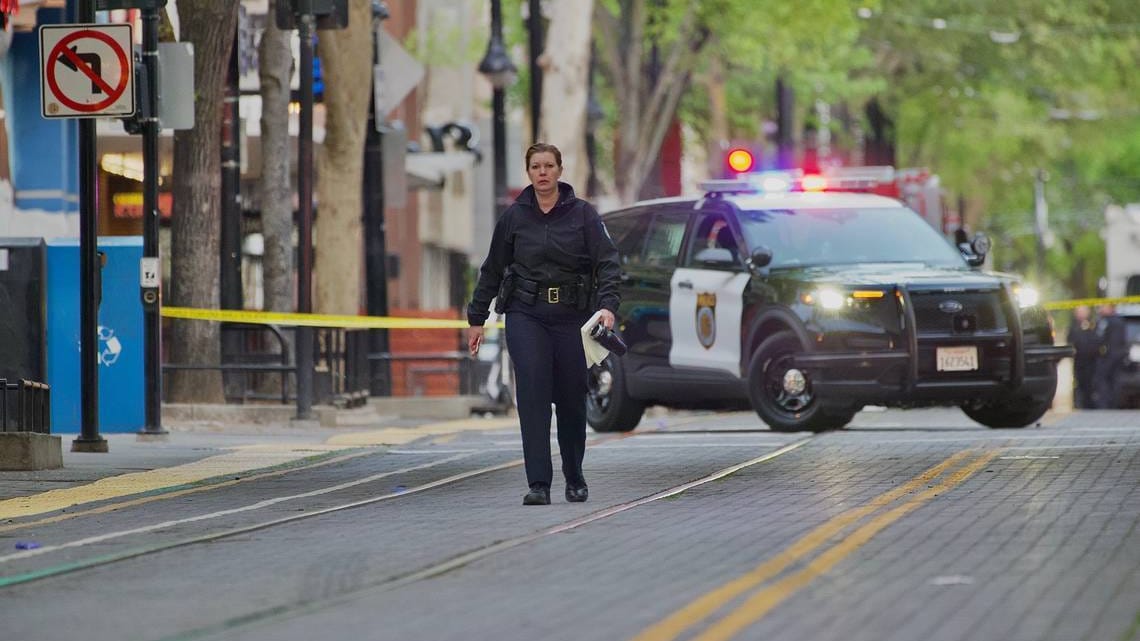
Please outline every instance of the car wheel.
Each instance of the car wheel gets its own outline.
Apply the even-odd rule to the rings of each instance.
[[[786,330],[771,335],[763,341],[752,358],[749,369],[749,396],[754,409],[760,417],[772,430],[782,432],[805,431],[822,431],[841,428],[853,418],[855,412],[848,410],[826,411],[813,391],[811,378],[808,372],[792,367],[792,357],[804,350],[794,332]]]
[[[641,420],[645,407],[644,403],[630,397],[626,391],[624,372],[621,359],[611,355],[598,365],[589,369],[587,401],[587,420],[596,432],[631,432]]]
[[[1021,428],[1034,424],[1051,408],[1056,386],[1056,377],[1054,376],[1051,390],[1046,396],[1019,396],[1000,398],[985,402],[964,404],[960,407],[966,415],[977,422],[991,428]]]

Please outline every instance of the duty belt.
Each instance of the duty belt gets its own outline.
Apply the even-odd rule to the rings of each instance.
[[[577,302],[577,286],[573,284],[564,284],[560,285],[545,285],[539,289],[538,296],[540,301],[552,304],[562,303],[567,304],[573,304]]]

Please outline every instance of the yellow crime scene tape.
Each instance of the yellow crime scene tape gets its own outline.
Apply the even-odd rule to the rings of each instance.
[[[1070,310],[1080,306],[1087,306],[1093,308],[1102,305],[1109,304],[1113,305],[1128,304],[1140,304],[1140,296],[1123,296],[1125,297],[1103,298],[1093,298],[1057,301],[1042,304],[1044,308],[1049,311]]]
[[[297,326],[372,329],[463,329],[469,326],[467,321],[458,319],[440,319],[322,314],[254,311],[250,310],[218,310],[176,307],[161,307],[161,315],[170,318],[224,322],[232,322]],[[486,324],[491,327],[504,327],[502,322]]]
[[[218,310],[178,307],[161,307],[161,315],[167,318],[296,326],[377,329],[465,329],[469,325],[465,319],[439,319],[400,317],[389,317],[260,311],[246,310]],[[1140,296],[1126,296],[1124,297],[1075,299],[1044,303],[1043,307],[1050,311],[1070,310],[1080,306],[1095,307],[1106,304],[1140,304]],[[504,328],[504,322],[488,322],[487,327]]]

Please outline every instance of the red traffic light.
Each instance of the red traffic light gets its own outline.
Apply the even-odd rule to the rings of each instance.
[[[754,158],[752,153],[746,149],[736,148],[728,152],[727,159],[727,163],[730,169],[737,173],[745,173],[751,171],[754,165]]]

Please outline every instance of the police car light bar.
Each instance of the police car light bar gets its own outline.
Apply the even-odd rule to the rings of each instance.
[[[867,166],[830,168],[819,174],[805,175],[800,169],[768,171],[740,174],[736,179],[721,179],[705,181],[698,186],[706,193],[711,194],[752,193],[780,193],[792,191],[853,191],[866,190],[893,183],[896,178],[896,170],[890,166]]]
[[[780,170],[741,174],[735,179],[729,179],[711,180],[700,183],[700,188],[705,192],[711,194],[742,193],[781,193],[801,189],[802,171],[797,170],[785,171]]]
[[[757,191],[756,186],[747,180],[741,179],[717,179],[700,182],[698,186],[704,192],[710,194],[743,193],[752,193]]]

